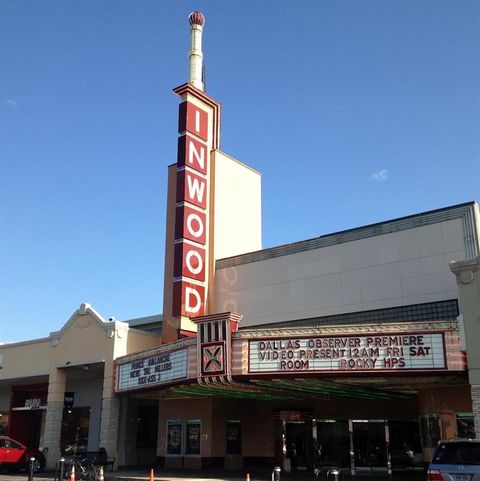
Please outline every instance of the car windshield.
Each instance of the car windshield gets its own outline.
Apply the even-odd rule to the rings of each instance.
[[[474,442],[458,442],[454,443],[441,443],[438,447],[436,451],[432,462],[436,464],[469,464],[480,465],[480,443]]]

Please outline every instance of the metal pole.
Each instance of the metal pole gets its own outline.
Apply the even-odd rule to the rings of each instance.
[[[29,462],[29,468],[28,477],[28,481],[33,481],[33,468],[35,460],[35,457],[30,457]]]
[[[65,458],[61,457],[59,461],[59,481],[64,481],[64,468]]]
[[[281,468],[277,466],[273,469],[272,474],[272,481],[280,481],[280,478]]]

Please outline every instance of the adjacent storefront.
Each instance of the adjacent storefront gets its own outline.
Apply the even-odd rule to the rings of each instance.
[[[9,428],[7,428],[8,435],[21,442],[29,446],[37,448],[42,444],[45,421],[45,414],[47,406],[47,400],[48,384],[35,384],[33,385],[19,385],[13,386],[11,394],[11,407],[9,417]]]

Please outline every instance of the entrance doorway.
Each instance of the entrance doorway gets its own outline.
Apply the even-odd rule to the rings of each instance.
[[[60,437],[60,448],[63,455],[82,453],[88,451],[88,442],[90,422],[90,407],[72,407],[71,409],[63,408],[62,425]]]
[[[391,474],[391,467],[389,459],[389,430],[387,420],[351,420],[317,419],[313,421],[313,443],[314,467],[321,470],[327,467],[337,467],[344,470],[350,470],[350,474],[386,473]]]
[[[388,424],[386,420],[350,420],[350,428],[353,450],[352,456],[353,460],[352,471],[357,472],[391,471],[388,458],[388,441],[389,437]]]
[[[8,434],[13,438],[21,442],[34,449],[39,449],[42,435],[42,430],[44,425],[45,409],[12,408],[11,415],[11,428]]]
[[[341,468],[350,468],[351,464],[350,455],[350,441],[349,424],[347,420],[316,420],[313,424],[313,439],[314,467],[320,469],[331,466],[335,466]]]
[[[313,470],[312,440],[312,417],[310,411],[277,410],[272,412],[272,416],[274,420],[274,449],[275,463],[282,468],[284,472],[299,471]]]
[[[392,470],[407,469],[423,469],[423,459],[420,428],[418,419],[412,419],[410,420],[389,420],[389,433],[390,439],[389,448]]]
[[[291,471],[303,470],[307,470],[307,429],[305,421],[286,421],[286,428],[285,438],[286,450],[286,455],[287,459],[290,459],[291,467]]]

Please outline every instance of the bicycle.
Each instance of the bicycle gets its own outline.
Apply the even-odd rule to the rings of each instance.
[[[97,481],[99,476],[100,466],[96,465],[92,459],[87,456],[80,454],[75,454],[65,459],[63,481],[69,481],[72,467],[73,465],[75,468],[75,477],[76,481]]]

